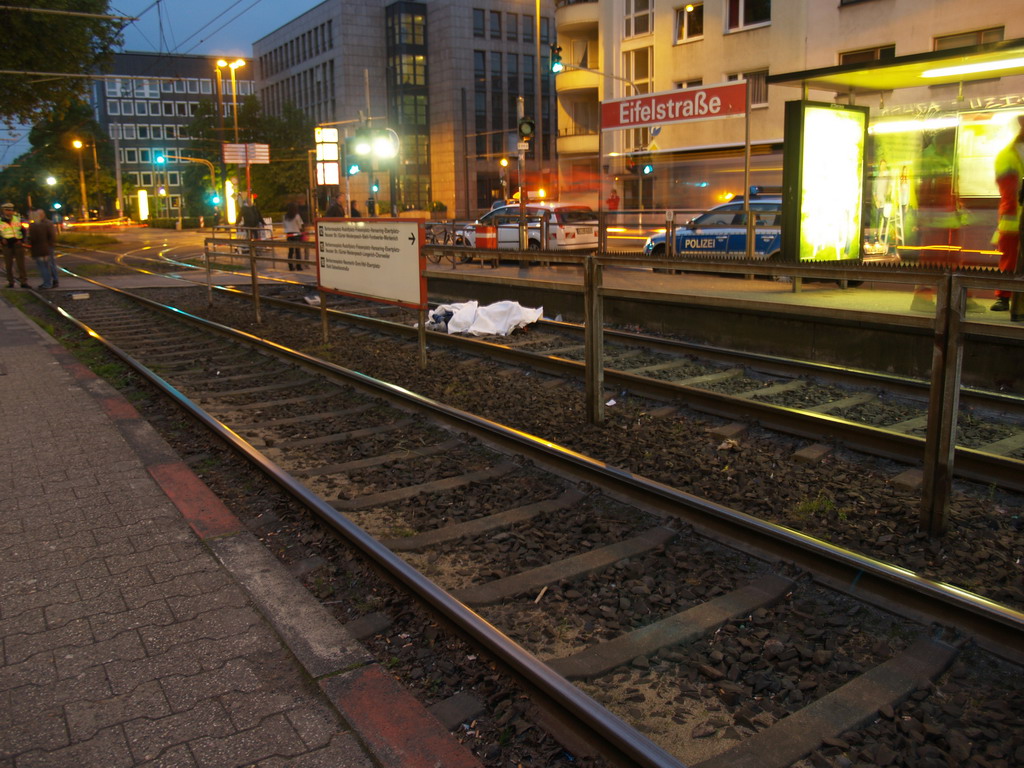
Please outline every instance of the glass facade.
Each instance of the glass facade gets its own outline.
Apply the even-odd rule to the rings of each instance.
[[[399,2],[388,6],[386,10],[386,42],[388,93],[388,126],[397,132],[401,141],[401,150],[394,168],[388,170],[395,175],[395,186],[400,206],[405,209],[429,210],[432,202],[430,167],[426,7],[423,3]]]

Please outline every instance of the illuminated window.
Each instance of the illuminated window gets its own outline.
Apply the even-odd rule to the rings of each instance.
[[[623,52],[623,62],[624,78],[632,83],[626,85],[626,95],[629,96],[651,92],[653,88],[653,49],[649,47],[643,47]],[[627,131],[627,146],[634,148],[646,148],[650,140],[649,129],[645,127]]]
[[[625,31],[624,36],[627,38],[635,36],[649,34],[652,28],[653,5],[652,0],[625,0]]]
[[[934,50],[945,50],[1002,41],[1004,37],[1004,27],[995,27],[986,29],[952,35],[938,37],[934,38]]]
[[[771,19],[771,0],[728,0],[727,30],[732,31],[739,30],[752,26],[770,23]]]
[[[693,3],[676,10],[676,42],[679,43],[703,38],[704,32],[704,3]]]

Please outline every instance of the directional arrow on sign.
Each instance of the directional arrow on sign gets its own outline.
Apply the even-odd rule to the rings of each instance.
[[[409,239],[409,240],[411,244],[415,244],[416,240],[415,235],[411,233],[410,232]]]

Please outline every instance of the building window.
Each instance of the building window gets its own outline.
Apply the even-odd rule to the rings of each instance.
[[[888,45],[879,47],[864,49],[842,53],[839,56],[839,64],[844,65],[849,65],[888,60],[895,57],[895,45]]]
[[[630,96],[652,92],[653,84],[653,47],[643,47],[623,52],[623,77],[632,83],[626,85],[626,95]],[[650,141],[649,128],[640,128],[627,131],[627,146],[633,148],[646,148]]]
[[[167,174],[167,182],[168,186],[180,186],[180,181],[179,172],[175,171],[169,171]]]
[[[123,139],[128,140],[135,140],[136,136],[135,125],[131,124],[123,124],[122,129]]]
[[[676,42],[679,43],[703,38],[704,32],[704,3],[693,3],[676,10]]]
[[[149,115],[154,116],[159,116],[161,113],[161,102],[157,101],[148,102],[149,110]]]
[[[188,134],[188,130],[186,126],[181,125],[177,127],[177,138],[182,140],[186,140],[189,138]],[[173,138],[172,133],[164,134],[169,138]],[[169,131],[173,132],[174,128],[173,126],[168,126]]]
[[[771,19],[771,0],[728,0],[727,28],[731,31],[739,30],[752,26],[770,23]]]
[[[153,181],[152,172],[142,172],[140,175],[141,186],[146,187],[152,186]]]
[[[108,126],[108,134],[111,140],[117,140],[121,138],[121,125],[117,123],[110,123]]]
[[[625,0],[625,37],[629,38],[634,36],[650,34],[652,26],[652,0]]]
[[[174,83],[174,93],[186,93],[186,84],[184,80],[175,80]]]
[[[174,102],[166,101],[162,103],[163,116],[174,116]]]
[[[550,40],[550,19],[547,17],[541,17],[540,40],[542,44],[549,44]]]
[[[703,78],[697,78],[697,79],[678,81],[674,83],[674,88],[679,89],[698,87],[703,85]]]
[[[996,27],[986,29],[946,36],[936,37],[934,41],[934,50],[945,50],[978,45],[1002,41],[1004,37],[1004,27]]]
[[[153,125],[150,127],[151,137],[155,140],[160,140],[164,137],[163,129],[162,125]]]
[[[120,102],[117,100],[111,100],[107,102],[107,115],[120,115]]]
[[[742,79],[746,80],[749,91],[750,99],[750,103],[752,107],[763,106],[768,106],[768,88],[767,83],[768,69],[742,73],[727,75],[727,81],[734,81]]]
[[[195,94],[199,93],[199,83],[198,78],[189,78],[187,81],[187,92],[190,93]]]
[[[148,102],[138,101],[137,100],[136,105],[135,114],[141,116],[146,116],[148,113]]]
[[[140,162],[145,163],[151,163],[153,160],[150,149],[146,148],[139,149],[139,154]]]
[[[121,101],[121,115],[134,115],[134,101]]]
[[[482,9],[475,9],[473,11],[473,36],[476,37],[481,38],[485,37],[485,11]]]
[[[200,80],[200,93],[208,95],[212,94],[213,90],[212,84],[212,80],[209,78],[204,78]]]
[[[145,140],[150,138],[149,129],[148,125],[141,124],[137,126],[137,135],[140,140]]]
[[[116,78],[105,81],[105,94],[109,97],[119,97],[121,94],[121,80]]]
[[[497,11],[490,11],[490,35],[491,39],[501,39],[502,33],[501,12]]]
[[[517,13],[508,13],[506,28],[507,39],[514,41],[518,39],[518,31],[519,19]]]
[[[124,149],[124,159],[126,163],[134,164],[138,162],[138,154],[136,148]]]
[[[534,40],[534,16],[524,14],[522,17],[522,33],[521,38],[524,43],[532,43]]]

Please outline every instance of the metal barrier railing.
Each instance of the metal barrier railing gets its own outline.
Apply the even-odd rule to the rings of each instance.
[[[921,528],[938,536],[948,527],[964,339],[967,334],[991,334],[991,325],[968,320],[966,312],[968,290],[984,291],[1005,290],[1024,295],[1024,276],[979,269],[968,271],[927,265],[866,267],[858,263],[794,264],[707,259],[654,259],[637,254],[607,253],[586,254],[563,251],[477,249],[445,245],[423,245],[425,252],[437,254],[451,262],[452,277],[461,277],[454,270],[468,258],[497,265],[499,260],[517,261],[522,265],[535,262],[580,266],[583,277],[585,328],[585,392],[587,420],[595,424],[604,422],[604,269],[611,267],[663,269],[667,266],[686,272],[768,277],[791,282],[797,291],[803,280],[832,281],[845,288],[850,283],[879,282],[906,286],[934,301],[932,364],[925,447],[923,457],[924,475],[921,505]],[[289,262],[266,252],[284,248],[315,249],[315,243],[253,238],[245,228],[232,228],[231,237],[207,237],[205,250],[209,301],[212,305],[212,258],[237,258],[249,263],[256,323],[261,323],[258,284],[258,264]],[[1004,328],[1005,335],[1024,344],[1024,326]],[[1024,321],[1024,308],[1016,297],[1010,319]],[[327,328],[326,297],[321,293],[322,324]],[[467,280],[482,279],[464,271]],[[660,286],[651,292],[663,293]]]

